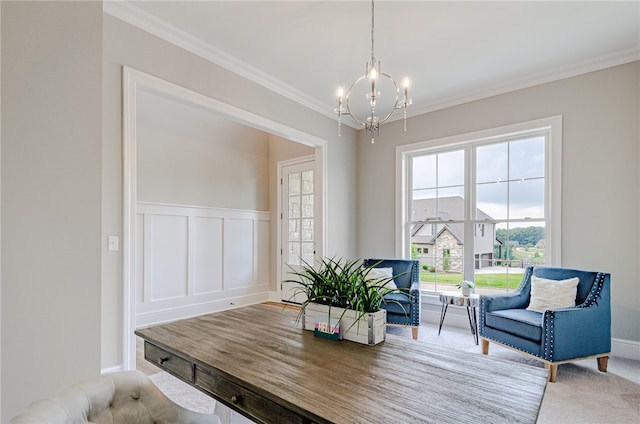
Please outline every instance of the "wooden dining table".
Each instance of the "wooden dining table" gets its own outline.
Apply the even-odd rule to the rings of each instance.
[[[423,341],[388,333],[384,342],[374,346],[315,337],[313,332],[301,329],[299,309],[264,304],[257,304],[139,329],[135,333],[144,340],[145,358],[170,373],[251,419],[261,423],[522,423],[535,424],[547,382],[548,373],[545,369],[449,348],[435,346]]]

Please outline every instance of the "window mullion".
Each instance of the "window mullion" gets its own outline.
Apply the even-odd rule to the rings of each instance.
[[[475,206],[475,191],[474,187],[475,175],[475,160],[474,147],[471,145],[465,148],[465,175],[464,179],[465,183],[464,193],[465,201],[465,225],[464,230],[465,236],[465,240],[474,240],[474,226],[473,222],[475,218],[473,211]],[[474,247],[474,243],[465,242],[463,248],[463,256],[464,258],[463,267],[464,279],[473,281],[475,260]]]

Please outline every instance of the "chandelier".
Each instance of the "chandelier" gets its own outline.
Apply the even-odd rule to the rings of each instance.
[[[404,130],[406,130],[407,107],[412,104],[412,100],[408,98],[408,90],[409,80],[405,78],[403,82],[403,94],[401,100],[398,85],[391,76],[380,71],[380,61],[376,60],[374,53],[374,0],[371,4],[371,53],[370,62],[366,63],[365,74],[357,79],[350,87],[346,94],[341,86],[338,90],[338,108],[334,110],[338,117],[338,136],[341,135],[342,116],[348,116],[364,127],[367,133],[371,132],[371,143],[375,143],[375,136],[379,134],[380,125],[389,119],[397,109],[402,109],[404,114]],[[357,103],[352,103],[352,99],[356,99]]]

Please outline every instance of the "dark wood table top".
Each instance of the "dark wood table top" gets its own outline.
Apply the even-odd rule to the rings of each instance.
[[[193,363],[196,369],[210,370],[264,398],[314,422],[353,423],[411,423],[422,422],[445,423],[486,422],[535,423],[547,382],[548,372],[543,369],[467,352],[430,345],[425,342],[388,334],[385,342],[374,346],[363,345],[347,341],[337,342],[314,337],[313,332],[302,330],[297,322],[298,310],[270,305],[258,304],[137,330],[137,334],[150,343]]]

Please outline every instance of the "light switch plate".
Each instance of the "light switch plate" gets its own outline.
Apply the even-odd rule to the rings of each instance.
[[[108,239],[108,251],[118,251],[119,249],[119,237],[117,236],[109,236]]]

